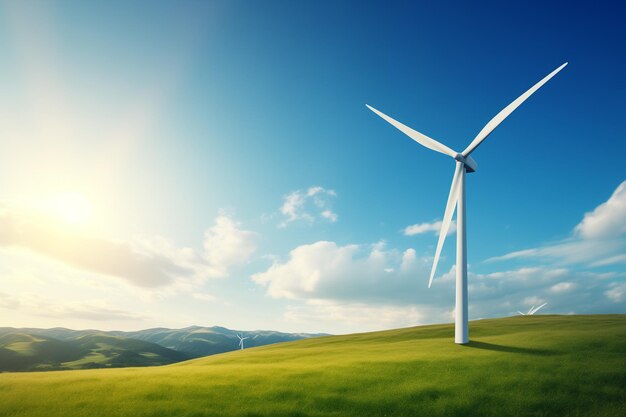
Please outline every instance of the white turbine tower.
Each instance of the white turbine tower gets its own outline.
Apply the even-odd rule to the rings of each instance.
[[[371,110],[418,143],[432,150],[448,155],[456,160],[456,167],[445,210],[428,286],[431,286],[445,238],[448,232],[454,211],[458,206],[457,221],[456,285],[455,332],[455,343],[462,344],[468,343],[468,308],[466,238],[465,199],[465,173],[476,172],[477,164],[470,155],[493,131],[499,124],[536,91],[566,66],[568,63],[564,63],[507,106],[488,122],[463,152],[459,153],[439,142],[418,132],[386,115],[370,106],[365,105]]]
[[[239,338],[239,345],[241,350],[245,349],[244,348],[244,340],[248,339],[248,337],[243,337],[243,335],[239,335],[238,333],[237,337]]]

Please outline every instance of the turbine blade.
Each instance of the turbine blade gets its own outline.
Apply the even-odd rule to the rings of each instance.
[[[531,314],[533,314],[533,315],[540,309],[546,305],[548,304],[546,303],[543,304],[533,310]]]
[[[502,110],[488,122],[469,145],[462,153],[465,158],[478,147],[492,132],[497,126],[501,123],[518,107],[535,92],[567,65],[567,61],[549,74],[510,104]]]
[[[534,309],[535,306],[533,305],[529,310],[527,314],[528,315],[532,315],[532,313]]]
[[[522,311],[517,311],[519,314],[524,316],[527,314],[520,312]]]
[[[428,148],[455,158],[457,153],[445,145],[397,121],[374,108],[366,104],[367,107],[372,111],[401,131],[418,143]]]
[[[430,288],[434,277],[441,252],[443,245],[451,223],[452,217],[456,208],[458,197],[458,192],[459,178],[464,168],[462,162],[457,162],[455,172],[453,178],[447,203],[443,219],[435,255],[430,275],[428,287]]]

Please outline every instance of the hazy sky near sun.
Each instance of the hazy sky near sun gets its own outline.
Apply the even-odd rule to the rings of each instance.
[[[510,116],[473,154],[480,168],[467,178],[470,319],[505,316],[547,301],[543,313],[626,313],[626,108],[625,5],[618,2],[482,2],[144,1],[1,1],[0,18],[0,326],[134,329],[161,326],[218,325],[240,329],[348,332],[452,321],[454,302],[454,233],[448,237],[435,283],[427,289],[428,276],[455,162],[418,145],[366,109],[366,103],[457,150],[463,150],[491,117],[563,62],[570,64]]]

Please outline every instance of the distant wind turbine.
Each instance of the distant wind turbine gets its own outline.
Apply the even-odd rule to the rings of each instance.
[[[517,312],[521,315],[533,315],[540,309],[544,307],[548,303],[545,303],[543,304],[536,308],[535,308],[534,304],[531,308],[527,313],[523,313],[519,311]]]
[[[248,339],[248,337],[243,337],[243,335],[239,335],[238,333],[237,337],[239,338],[239,345],[241,350],[245,349],[244,348],[244,340]]]
[[[469,342],[468,331],[468,297],[466,241],[465,194],[465,173],[476,172],[477,164],[470,155],[493,131],[499,124],[536,91],[565,67],[568,63],[564,63],[507,106],[488,122],[463,152],[459,153],[439,142],[418,132],[386,115],[371,106],[365,105],[375,113],[421,145],[435,151],[448,155],[456,160],[456,167],[445,210],[437,246],[428,284],[429,289],[432,283],[444,241],[449,229],[455,209],[458,205],[457,222],[456,284],[455,333],[455,343],[464,344]]]

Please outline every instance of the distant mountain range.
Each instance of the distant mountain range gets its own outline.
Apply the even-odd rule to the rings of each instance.
[[[284,333],[273,331],[245,331],[241,332],[217,326],[209,327],[192,326],[181,329],[156,328],[130,332],[90,330],[74,330],[63,328],[40,329],[32,328],[0,328],[0,371],[27,371],[118,367],[163,365],[199,357],[235,350],[239,348],[237,334],[242,334],[246,337],[245,344],[246,348],[325,335],[324,334]]]

